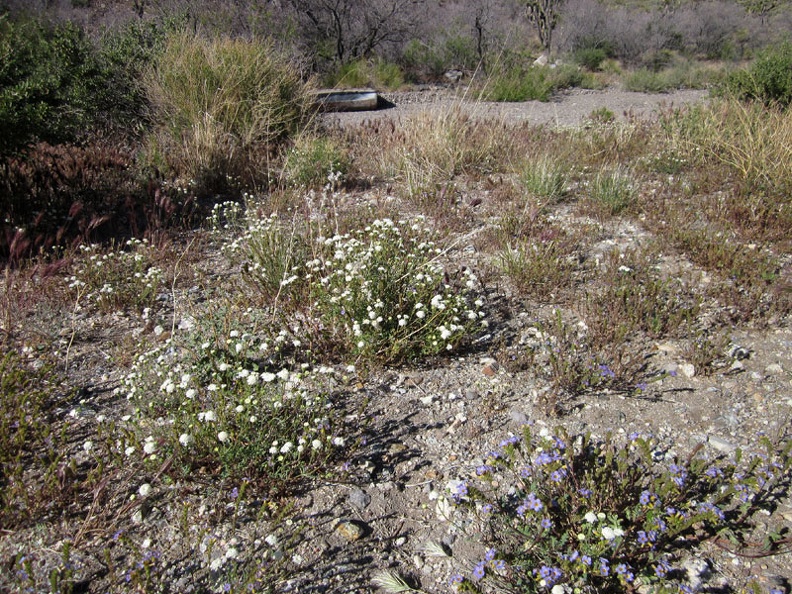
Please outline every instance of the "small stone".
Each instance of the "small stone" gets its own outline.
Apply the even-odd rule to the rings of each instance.
[[[728,373],[738,373],[742,371],[744,371],[745,367],[741,360],[735,360],[731,365],[728,371]]]
[[[467,399],[475,399],[479,397],[478,393],[474,390],[470,389],[466,389],[464,393],[464,397]]]
[[[389,446],[388,450],[389,454],[396,455],[404,452],[409,448],[405,444],[401,443],[394,443]]]
[[[143,521],[144,517],[142,509],[138,508],[132,515],[131,519],[134,524],[141,524]]]
[[[509,413],[510,420],[516,425],[520,427],[527,424],[529,420],[526,414],[521,411],[516,409],[512,409]]]
[[[733,444],[724,439],[717,436],[712,435],[707,438],[708,444],[715,449],[725,454],[729,454],[736,451],[737,447]]]
[[[485,376],[489,377],[493,377],[496,375],[499,368],[499,364],[496,361],[492,360],[483,367],[482,372]]]
[[[739,345],[734,345],[731,349],[729,354],[733,358],[737,360],[742,360],[749,359],[751,354],[750,350],[746,348]]]
[[[432,395],[429,395],[422,397],[419,399],[422,404],[426,406],[428,406],[432,404],[434,400],[434,396]]]
[[[698,558],[687,558],[682,564],[682,570],[686,571],[688,583],[694,591],[699,589],[703,585],[703,581],[711,571],[708,563],[706,560]]]
[[[415,566],[419,570],[423,568],[424,564],[424,560],[423,559],[420,555],[416,554],[414,555],[413,556],[413,562]]]
[[[345,520],[338,523],[335,529],[337,533],[350,542],[355,542],[364,536],[365,532],[364,528],[357,522]]]
[[[418,375],[416,375],[408,378],[408,385],[419,386],[423,383],[424,380],[422,376]]]
[[[353,488],[350,492],[348,498],[351,505],[361,510],[365,509],[371,502],[371,496],[366,493],[366,492],[359,488]]]
[[[774,363],[775,364],[768,365],[765,369],[765,375],[781,375],[784,373],[782,368],[780,364]]]
[[[403,546],[406,542],[407,541],[406,537],[401,536],[397,538],[394,543],[397,547],[399,547]]]
[[[679,365],[679,370],[685,377],[689,378],[693,378],[696,374],[694,365],[687,363]]]

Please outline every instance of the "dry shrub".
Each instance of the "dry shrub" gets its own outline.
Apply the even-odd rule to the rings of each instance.
[[[194,181],[200,192],[211,193],[267,180],[270,160],[278,146],[304,123],[312,103],[297,69],[276,53],[271,43],[238,39],[209,40],[182,33],[171,36],[157,63],[145,80],[148,96],[154,107],[154,118],[160,125],[159,135],[154,136],[152,154],[159,154],[163,165],[174,174]]]
[[[391,179],[403,184],[405,193],[411,197],[426,193],[432,193],[463,175],[475,176],[501,170],[511,152],[510,131],[503,122],[481,120],[465,112],[458,104],[447,108],[424,112],[397,125],[392,122],[374,122],[349,132],[348,139],[354,138],[356,146],[354,160],[363,157],[361,168],[380,178]]]
[[[0,187],[5,194],[5,218],[0,223],[0,258],[15,260],[52,246],[75,240],[93,238],[122,226],[122,221],[117,220],[118,214],[132,211],[140,198],[141,188],[131,168],[134,158],[126,148],[98,140],[85,146],[37,144],[20,156],[8,158],[0,164]]]
[[[782,240],[792,235],[792,181],[792,112],[766,107],[757,103],[747,104],[732,100],[714,102],[682,113],[666,122],[671,134],[670,140],[695,157],[699,168],[724,171],[723,182],[736,182],[737,193],[720,211],[722,222],[760,240]]]

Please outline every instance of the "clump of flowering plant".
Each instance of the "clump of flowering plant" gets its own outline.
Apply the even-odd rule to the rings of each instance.
[[[328,395],[333,386],[335,370],[329,367],[314,369],[305,363],[295,372],[275,362],[279,346],[248,332],[231,329],[224,338],[204,335],[199,329],[191,333],[174,336],[163,345],[139,356],[119,390],[131,403],[135,414],[125,417],[126,437],[119,444],[120,453],[128,457],[141,457],[156,464],[169,457],[185,468],[205,468],[236,479],[245,477],[274,491],[308,473],[320,470],[347,441],[341,433]]]
[[[569,436],[561,430],[556,435],[544,429],[537,434],[527,425],[522,435],[506,438],[476,471],[477,479],[467,484],[468,497],[457,501],[476,511],[482,533],[489,536],[489,549],[468,575],[457,574],[453,579],[457,591],[482,592],[631,592],[643,585],[655,591],[686,591],[685,574],[675,566],[681,553],[719,534],[736,540],[751,527],[751,516],[788,488],[791,441],[779,444],[764,440],[765,451],[744,461],[739,453],[734,461],[711,460],[695,451],[685,460],[666,461],[655,439],[632,434],[624,444],[610,436],[598,441],[587,435]]]
[[[80,245],[80,256],[77,260],[72,275],[67,277],[68,287],[81,306],[89,305],[103,311],[111,311],[128,308],[139,310],[152,305],[165,279],[163,270],[154,264],[156,251],[146,240],[130,239],[124,245],[122,249],[103,249],[97,245]]]
[[[471,270],[465,269],[458,274],[450,274],[442,264],[443,251],[433,240],[434,235],[421,218],[411,221],[375,220],[364,227],[344,234],[323,233],[322,229],[299,229],[296,222],[285,223],[273,215],[264,219],[252,219],[244,233],[228,241],[224,250],[234,262],[239,263],[248,280],[276,305],[279,312],[299,310],[299,319],[310,321],[303,326],[313,335],[304,337],[306,342],[326,344],[325,352],[337,351],[359,358],[391,363],[452,351],[486,324],[483,300],[474,295],[480,289],[478,280]]]
[[[473,291],[478,288],[478,281],[470,269],[463,270],[459,278],[452,279],[439,261],[443,251],[432,241],[432,234],[419,219],[411,223],[383,219],[373,221],[370,225],[353,233],[325,238],[321,243],[318,257],[307,263],[313,299],[323,323],[352,352],[359,356],[392,362],[451,351],[485,323],[482,300],[473,298]]]

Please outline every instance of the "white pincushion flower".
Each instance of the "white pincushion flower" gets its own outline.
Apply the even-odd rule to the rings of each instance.
[[[619,528],[612,528],[607,526],[603,527],[601,532],[603,539],[611,541],[618,537],[623,536],[624,532]]]
[[[179,440],[180,444],[184,447],[188,447],[193,441],[193,437],[186,433],[184,433],[180,435]]]
[[[280,453],[284,454],[287,453],[293,449],[293,443],[289,441],[288,440],[280,449]]]
[[[145,483],[139,486],[138,492],[141,497],[145,497],[150,493],[151,489],[151,485],[149,483]]]
[[[265,372],[261,374],[261,378],[263,382],[267,383],[271,383],[272,382],[276,379],[276,375],[272,373],[268,372]]]
[[[318,439],[314,439],[311,444],[313,450],[321,450],[322,448],[322,442]]]
[[[218,440],[222,443],[224,443],[228,440],[229,436],[227,432],[225,431],[220,431],[217,435]]]
[[[596,514],[592,512],[587,512],[584,517],[585,521],[591,524],[596,523],[597,521],[597,516]]]
[[[334,437],[332,440],[333,445],[340,447],[344,445],[345,441],[344,438],[340,437]]]
[[[153,437],[147,437],[144,445],[143,450],[145,454],[150,455],[157,451],[157,446],[154,441]]]
[[[258,376],[255,374],[250,374],[246,379],[246,381],[249,386],[253,386],[257,384]]]

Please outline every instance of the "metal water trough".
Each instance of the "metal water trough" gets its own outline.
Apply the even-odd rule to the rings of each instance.
[[[360,111],[377,109],[379,102],[379,98],[377,92],[372,89],[350,89],[340,90],[328,89],[315,91],[316,102],[322,111]]]

